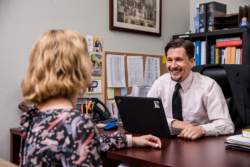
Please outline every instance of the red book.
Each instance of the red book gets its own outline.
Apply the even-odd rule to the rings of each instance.
[[[217,47],[222,47],[237,46],[242,46],[242,40],[233,40],[229,41],[222,41],[216,42],[216,47],[219,48]]]

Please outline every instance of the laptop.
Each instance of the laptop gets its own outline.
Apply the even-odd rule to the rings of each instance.
[[[115,96],[115,100],[123,123],[123,128],[127,131],[136,133],[147,134],[151,134],[160,137],[165,137],[169,138],[176,137],[176,135],[172,136],[171,135],[164,110],[161,99],[157,98],[138,97],[120,96]]]

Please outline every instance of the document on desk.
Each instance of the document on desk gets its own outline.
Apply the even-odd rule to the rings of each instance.
[[[151,87],[140,86],[138,87],[139,86],[134,86],[132,89],[132,91],[130,95],[127,96],[143,97],[147,97],[147,93],[148,93]]]
[[[156,79],[157,80],[160,76],[160,58],[151,57],[147,57],[146,59],[145,70],[145,85],[152,86]]]
[[[141,56],[127,56],[127,62],[128,78],[128,87],[139,86],[144,84],[143,81],[144,83],[143,76],[143,57]]]
[[[126,87],[125,78],[125,69],[124,56],[119,55],[115,55],[109,54],[106,57],[106,62],[107,80],[107,86],[110,87]]]

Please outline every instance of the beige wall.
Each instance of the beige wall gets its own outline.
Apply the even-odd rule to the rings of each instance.
[[[0,32],[0,75],[1,79],[0,90],[0,157],[9,160],[10,150],[9,151],[10,140],[9,129],[15,127],[19,127],[19,120],[21,113],[17,107],[22,100],[20,86],[28,65],[29,54],[33,44],[40,34],[51,29],[62,29],[67,28],[75,30],[79,32],[84,36],[89,35],[101,36],[104,40],[103,50],[122,51],[164,55],[164,47],[171,39],[173,34],[180,34],[186,32],[189,28],[189,1],[177,0],[163,0],[162,7],[162,37],[157,37],[114,31],[109,30],[109,0],[18,0],[0,0],[0,21],[1,25]]]
[[[249,7],[250,3],[250,0],[216,0],[216,2],[222,3],[227,5],[227,14],[236,13],[240,12],[239,11],[239,6],[243,6],[248,5]],[[190,29],[192,32],[193,33],[195,32],[194,23],[194,17],[195,17],[197,12],[196,9],[197,3],[202,3],[211,2],[213,1],[201,0],[190,0]]]

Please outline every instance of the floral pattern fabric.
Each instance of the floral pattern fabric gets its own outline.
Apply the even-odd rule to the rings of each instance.
[[[22,124],[21,133],[20,166],[24,167],[41,166],[41,167],[48,166],[63,166],[67,167],[80,166],[102,166],[100,154],[100,149],[103,151],[125,148],[126,144],[125,136],[121,135],[121,133],[117,132],[109,136],[105,135],[98,136],[97,131],[91,119],[86,115],[74,109],[53,109],[45,111],[39,111],[37,108],[33,107],[24,112],[21,118],[21,126]]]

